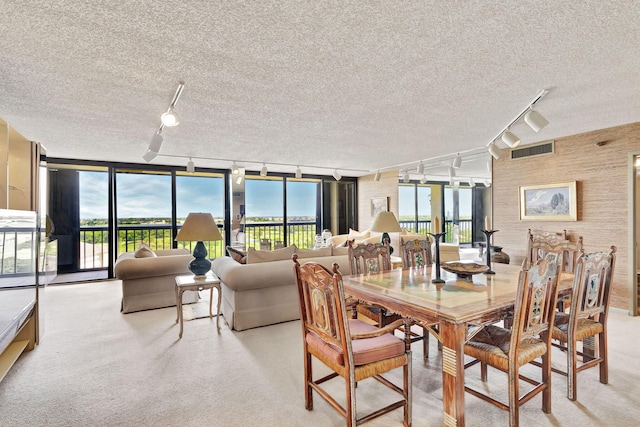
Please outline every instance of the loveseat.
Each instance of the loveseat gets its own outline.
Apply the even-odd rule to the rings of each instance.
[[[152,251],[147,247],[140,246],[135,252],[129,252],[121,254],[116,261],[114,268],[115,277],[122,281],[122,292],[121,313],[127,313],[144,310],[167,307],[176,305],[175,286],[175,276],[183,274],[191,274],[188,265],[193,258],[187,249],[176,249]],[[185,291],[183,295],[183,303],[192,303],[198,301],[198,293],[193,291]]]
[[[300,319],[300,313],[297,286],[294,273],[292,257],[294,252],[298,253],[300,264],[310,261],[317,262],[330,269],[335,261],[339,266],[343,275],[350,274],[347,248],[340,248],[334,251],[330,246],[316,250],[308,249],[299,249],[292,246],[273,251],[255,251],[251,248],[247,253],[246,265],[229,256],[217,258],[212,263],[212,270],[221,281],[222,295],[222,313],[230,328],[238,331],[293,320]]]

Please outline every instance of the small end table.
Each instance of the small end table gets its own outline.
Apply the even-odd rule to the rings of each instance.
[[[390,256],[391,266],[392,269],[402,269],[403,265],[403,262],[401,257],[395,256]]]
[[[176,285],[175,289],[176,293],[176,298],[177,316],[176,323],[179,322],[180,326],[179,338],[181,339],[183,332],[182,296],[185,290],[198,291],[209,289],[210,291],[209,310],[209,318],[213,318],[212,311],[213,289],[216,288],[218,293],[217,308],[217,317],[216,324],[218,332],[220,331],[219,321],[220,317],[221,299],[221,293],[220,280],[211,271],[205,276],[194,276],[193,274],[176,276]],[[203,318],[202,316],[196,318]]]

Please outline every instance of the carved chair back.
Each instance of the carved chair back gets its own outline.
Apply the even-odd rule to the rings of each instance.
[[[590,318],[604,324],[607,318],[610,296],[610,291],[616,255],[616,247],[612,246],[610,251],[595,252],[581,255],[577,260],[573,286],[572,301],[570,312],[570,324],[575,329],[580,318]]]
[[[391,270],[391,262],[390,257],[389,242],[385,240],[385,243],[373,243],[349,245],[349,257],[352,274],[357,274],[376,273]]]
[[[431,242],[428,237],[423,240],[414,239],[406,242],[401,238],[401,242],[403,269],[415,267],[421,267],[430,266],[432,262]]]
[[[574,273],[576,261],[583,248],[582,236],[579,236],[575,242],[570,241],[567,237],[566,231],[556,233],[546,232],[534,232],[529,228],[527,239],[527,249],[523,266],[524,269],[528,269],[548,253],[562,253],[562,267],[561,272],[568,273]]]

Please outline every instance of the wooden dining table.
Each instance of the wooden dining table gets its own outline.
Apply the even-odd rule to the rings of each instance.
[[[442,391],[444,411],[444,425],[461,427],[465,425],[464,396],[464,344],[483,324],[498,321],[514,307],[519,275],[521,269],[520,265],[495,264],[491,267],[496,273],[491,275],[477,274],[467,278],[460,278],[455,274],[441,270],[441,277],[446,283],[436,285],[431,282],[434,266],[410,269],[396,269],[380,273],[342,276],[345,293],[365,303],[382,306],[388,310],[427,326],[436,324],[440,327],[431,329],[442,344]],[[558,286],[559,294],[565,294],[571,290],[573,276],[564,273],[560,276]]]

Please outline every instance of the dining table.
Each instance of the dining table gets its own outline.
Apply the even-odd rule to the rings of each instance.
[[[493,323],[505,318],[514,308],[521,266],[495,263],[492,268],[495,274],[475,274],[464,277],[441,269],[440,275],[444,283],[432,283],[432,277],[435,273],[435,266],[405,269],[395,269],[383,272],[343,276],[344,293],[362,302],[380,306],[429,328],[442,344],[442,395],[444,414],[444,426],[465,426],[464,385],[464,346],[466,341],[481,329],[484,324]],[[570,292],[574,276],[563,272],[558,279],[558,291],[562,296]]]

